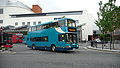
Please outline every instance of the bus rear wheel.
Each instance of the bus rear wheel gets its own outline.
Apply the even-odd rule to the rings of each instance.
[[[54,45],[52,46],[51,47],[51,51],[55,52],[56,50],[56,46]]]
[[[32,45],[32,49],[35,50],[36,49],[35,45]]]

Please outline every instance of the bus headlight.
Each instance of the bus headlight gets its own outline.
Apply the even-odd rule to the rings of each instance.
[[[66,46],[66,48],[71,48],[71,46]]]

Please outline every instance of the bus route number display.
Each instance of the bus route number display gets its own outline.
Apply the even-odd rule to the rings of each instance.
[[[76,29],[72,28],[69,28],[68,31],[71,32],[76,32]]]

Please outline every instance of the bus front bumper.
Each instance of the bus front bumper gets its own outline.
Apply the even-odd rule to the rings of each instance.
[[[56,48],[56,50],[65,51],[69,50],[78,49],[80,47],[75,47],[73,48]]]
[[[64,47],[56,47],[56,50],[61,50],[65,51],[69,50],[78,49],[80,47],[77,45],[68,45]]]

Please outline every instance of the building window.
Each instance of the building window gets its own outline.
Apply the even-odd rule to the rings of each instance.
[[[30,25],[30,22],[27,22],[27,25]]]
[[[38,21],[38,24],[41,24],[41,21]]]
[[[3,9],[0,9],[0,14],[3,14]]]
[[[22,22],[22,25],[25,25],[25,22]]]
[[[0,24],[4,23],[3,22],[3,20],[0,20]]]
[[[15,22],[15,26],[18,26],[18,22]]]
[[[33,22],[33,25],[36,25],[36,22]]]

